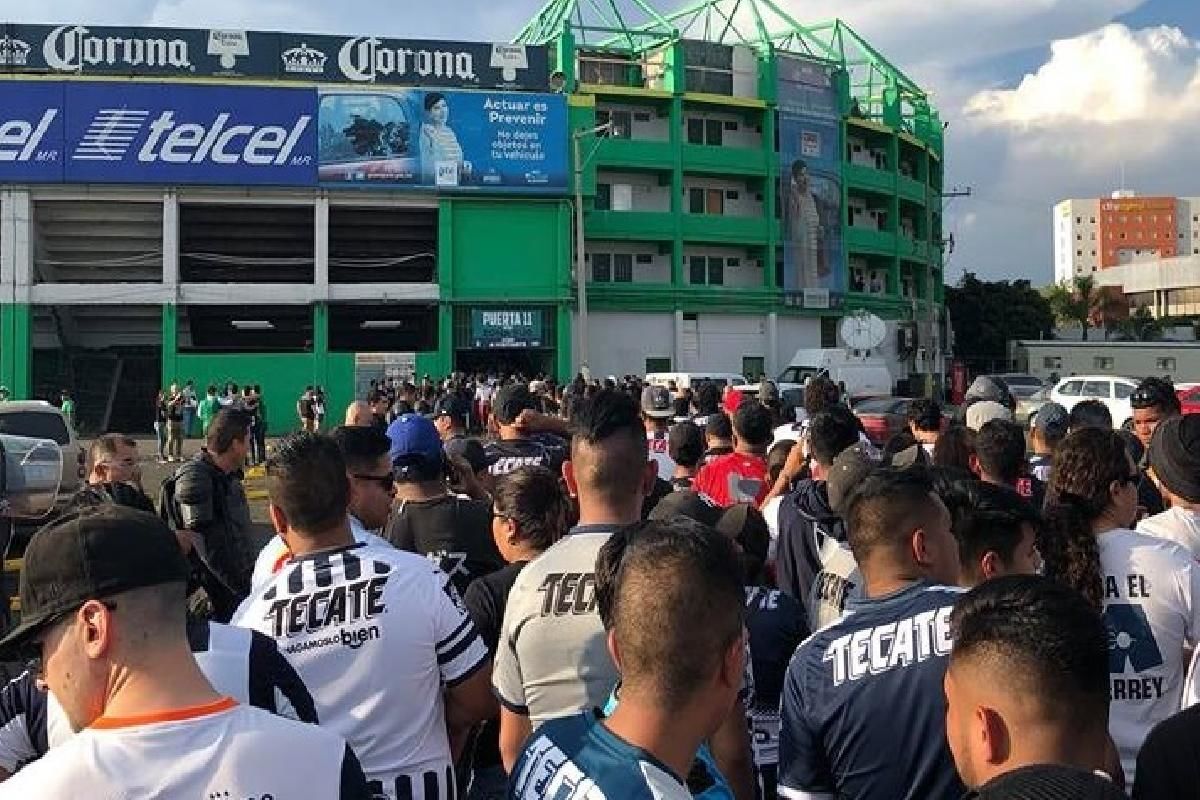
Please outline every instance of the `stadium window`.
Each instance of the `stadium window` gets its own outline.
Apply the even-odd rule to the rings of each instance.
[[[721,120],[707,120],[705,124],[705,143],[711,146],[721,146],[723,143],[723,133],[724,127]]]
[[[661,372],[667,372],[671,371],[671,366],[672,362],[670,357],[646,357],[645,362],[646,374]]]
[[[706,283],[707,271],[707,258],[703,256],[693,256],[689,258],[689,283],[696,285],[703,285]]]
[[[708,284],[714,286],[719,286],[724,284],[724,277],[725,259],[721,257],[710,257],[708,260]]]
[[[611,209],[611,203],[612,185],[604,183],[598,183],[596,188],[595,205],[595,209],[599,211],[606,211]]]
[[[631,283],[633,280],[633,258],[632,254],[615,254],[613,257],[613,269],[612,278],[614,283]]]
[[[611,282],[612,278],[611,268],[612,260],[612,255],[605,253],[597,253],[592,255],[592,281],[596,283],[604,283]]]
[[[702,118],[692,117],[687,119],[687,142],[690,144],[704,144],[704,121]]]
[[[1177,370],[1177,362],[1175,357],[1160,357],[1156,359],[1156,372],[1173,373]]]
[[[696,214],[701,214],[705,213],[706,207],[706,198],[705,189],[701,187],[693,187],[688,189],[688,207],[689,213]]]

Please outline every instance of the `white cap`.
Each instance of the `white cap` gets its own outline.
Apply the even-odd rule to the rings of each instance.
[[[966,413],[966,424],[969,429],[978,432],[986,423],[998,419],[1002,419],[1010,422],[1014,419],[1012,411],[1000,403],[993,401],[978,401],[969,406]]]

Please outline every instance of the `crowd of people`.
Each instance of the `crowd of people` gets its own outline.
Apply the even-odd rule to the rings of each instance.
[[[142,491],[135,441],[112,433],[92,443],[87,487],[29,543],[21,583],[22,620],[0,646],[37,660],[0,698],[0,798],[99,796],[573,800],[612,798],[954,800],[958,798],[1189,798],[1200,777],[1200,680],[1193,658],[1200,630],[1200,415],[1182,415],[1169,381],[1147,378],[1133,395],[1134,430],[1117,432],[1100,403],[1040,408],[1028,434],[1013,420],[1014,400],[1001,381],[978,379],[954,419],[933,399],[912,402],[906,432],[877,448],[829,379],[810,379],[801,408],[785,408],[768,383],[756,394],[646,383],[636,378],[567,382],[457,375],[439,383],[377,382],[330,433],[321,433],[315,387],[296,404],[301,429],[263,454],[273,536],[258,548],[239,474],[256,453],[254,404],[227,402],[205,424],[206,446],[149,497]]]
[[[159,463],[184,462],[183,444],[198,431],[201,438],[205,438],[217,415],[222,409],[236,409],[248,413],[251,427],[249,463],[253,465],[261,463],[266,459],[267,424],[266,407],[261,386],[248,384],[240,387],[231,381],[222,388],[213,383],[207,387],[203,397],[198,395],[194,381],[189,380],[181,386],[177,382],[157,394],[154,405],[154,429],[157,441],[157,456]]]

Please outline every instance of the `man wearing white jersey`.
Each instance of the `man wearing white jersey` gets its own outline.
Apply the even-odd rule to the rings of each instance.
[[[343,426],[335,430],[332,435],[342,453],[346,466],[346,476],[349,483],[348,515],[351,532],[356,541],[383,547],[391,547],[390,543],[377,534],[387,522],[395,490],[393,475],[388,456],[390,441],[384,432],[374,427]],[[252,586],[256,588],[278,573],[292,556],[281,536],[273,536],[264,546],[257,557],[252,577]]]
[[[289,719],[312,723],[318,722],[312,697],[290,663],[285,659],[272,639],[258,632],[213,622],[189,620],[188,638],[193,654],[203,673],[217,691],[234,699]],[[38,676],[28,670],[0,689],[0,781],[8,778],[23,766],[45,755],[49,749],[63,744],[75,733],[61,705]]]
[[[0,645],[11,649],[39,642],[45,681],[77,734],[0,786],[0,798],[16,800],[75,797],[310,798],[317,800],[366,800],[370,797],[363,771],[344,740],[331,731],[287,720],[244,705],[218,693],[195,662],[185,632],[185,593],[188,568],[173,532],[153,515],[115,505],[62,518],[41,529],[28,544],[21,580],[22,622]]]
[[[273,636],[311,690],[323,725],[346,737],[354,747],[376,796],[407,800],[447,800],[455,796],[451,741],[458,745],[472,726],[494,714],[488,654],[447,576],[421,556],[354,541],[346,515],[349,490],[345,463],[336,443],[329,437],[304,432],[282,441],[266,464],[270,517],[292,556],[279,573],[254,591],[236,613],[233,622]]]

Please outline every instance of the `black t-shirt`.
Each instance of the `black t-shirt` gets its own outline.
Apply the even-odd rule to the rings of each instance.
[[[749,585],[746,589],[746,625],[750,639],[750,649],[755,686],[754,709],[778,712],[787,667],[795,650],[810,633],[804,609],[798,601],[776,588]]]
[[[477,631],[487,646],[494,660],[508,597],[518,575],[528,562],[520,561],[511,563],[497,571],[473,580],[464,595],[464,602]],[[485,721],[475,744],[473,764],[476,770],[502,765],[498,745],[499,725],[497,717]]]
[[[562,465],[567,460],[568,454],[567,443],[561,438],[548,434],[536,434],[526,438],[511,440],[497,440],[486,445],[485,450],[490,464],[489,471],[491,475],[498,476],[510,473],[521,467],[531,465],[542,466],[551,470],[556,476],[560,474]]]
[[[1136,779],[1133,790],[1133,800],[1173,800],[1177,798],[1194,797],[1200,784],[1200,705],[1192,707],[1170,717],[1153,728],[1140,749],[1136,764]]]
[[[491,509],[487,504],[454,495],[446,495],[432,500],[401,502],[386,527],[384,538],[400,549],[427,556],[447,574],[460,594],[465,592],[471,581],[500,569],[504,563],[495,546],[491,531]]]

